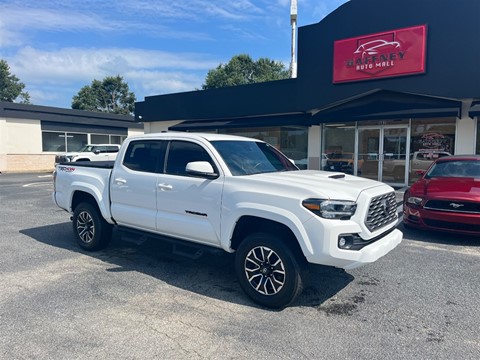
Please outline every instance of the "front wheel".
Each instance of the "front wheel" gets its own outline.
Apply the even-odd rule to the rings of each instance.
[[[105,247],[111,239],[112,231],[111,225],[104,220],[96,207],[89,203],[81,203],[75,208],[73,216],[73,228],[77,242],[80,246],[82,248],[89,251],[98,250]]]
[[[265,233],[257,233],[247,236],[241,243],[236,253],[235,266],[237,276],[242,288],[251,299],[260,305],[271,308],[280,309],[285,307],[292,303],[301,292],[303,288],[301,263],[283,240],[271,234]]]

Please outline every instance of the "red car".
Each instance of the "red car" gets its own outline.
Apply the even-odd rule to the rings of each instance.
[[[403,204],[403,221],[405,226],[415,228],[480,236],[480,155],[461,155],[438,158],[416,182],[405,192]]]

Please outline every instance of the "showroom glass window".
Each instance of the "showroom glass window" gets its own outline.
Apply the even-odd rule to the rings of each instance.
[[[410,152],[430,150],[446,151],[454,155],[455,143],[456,118],[436,118],[430,119],[411,120],[411,139]]]
[[[347,124],[326,124],[324,127],[322,145],[322,153],[326,155],[327,158],[337,161],[343,160],[351,164],[353,163],[355,151],[355,123]],[[324,168],[325,170],[329,170],[329,168]]]

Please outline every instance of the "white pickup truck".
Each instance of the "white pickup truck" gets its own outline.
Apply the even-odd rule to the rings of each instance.
[[[79,245],[86,250],[95,250],[106,246],[110,239],[113,225],[119,229],[171,240],[218,248],[235,253],[235,270],[242,288],[256,302],[266,307],[282,308],[291,303],[302,290],[302,278],[309,263],[350,269],[375,261],[396,247],[402,241],[402,234],[397,228],[397,207],[394,190],[383,183],[339,173],[299,169],[286,157],[272,146],[259,140],[227,135],[166,132],[126,138],[114,163],[64,163],[56,165],[53,199],[56,204],[73,215],[73,229]]]

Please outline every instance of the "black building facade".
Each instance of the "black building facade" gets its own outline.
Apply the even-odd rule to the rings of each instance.
[[[350,0],[318,23],[298,28],[298,77],[294,79],[227,88],[147,97],[136,105],[136,119],[145,123],[145,132],[168,129],[187,131],[213,131],[239,134],[261,138],[276,145],[302,167],[337,170],[336,163],[348,164],[343,169],[358,175],[380,180],[396,185],[405,185],[414,180],[410,160],[415,152],[420,152],[432,161],[440,151],[455,154],[480,153],[480,50],[478,18],[480,11],[480,2],[468,0],[406,0],[399,2],[372,0]]]

